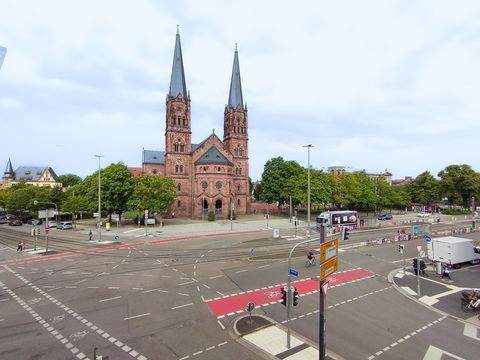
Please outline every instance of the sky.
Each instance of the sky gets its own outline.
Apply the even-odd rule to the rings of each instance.
[[[480,2],[436,0],[362,1],[218,1],[212,0],[168,1],[142,0],[64,1],[2,0],[2,18],[0,22],[0,45],[8,49],[0,74],[1,167],[11,157],[14,168],[21,165],[50,165],[58,174],[73,173],[86,176],[99,166],[93,154],[102,154],[104,164],[121,161],[130,166],[141,166],[141,149],[164,149],[165,99],[168,90],[177,23],[180,29],[187,86],[191,94],[192,120],[192,142],[200,142],[214,130],[222,137],[224,107],[227,102],[235,42],[238,46],[244,100],[248,103],[250,176],[259,180],[266,160],[277,156],[307,164],[307,153],[303,145],[312,144],[311,163],[314,168],[342,165],[354,170],[381,171],[388,169],[397,178],[417,175],[427,169],[434,174],[451,163],[466,163],[480,171],[478,137],[480,126]]]

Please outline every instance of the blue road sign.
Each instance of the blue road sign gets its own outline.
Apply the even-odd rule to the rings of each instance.
[[[299,271],[295,269],[290,268],[289,271],[289,275],[296,277],[300,276],[299,275]]]
[[[424,238],[425,242],[429,243],[429,241],[430,243],[432,239],[431,238],[429,235],[424,235]]]

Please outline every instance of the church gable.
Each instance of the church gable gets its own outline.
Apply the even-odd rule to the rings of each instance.
[[[196,165],[197,160],[209,151],[213,146],[217,152],[229,162],[229,166],[233,166],[233,157],[231,153],[227,150],[223,142],[219,139],[215,133],[212,133],[210,136],[200,143],[192,153],[192,160]]]
[[[204,165],[208,164],[223,165],[233,166],[233,163],[224,156],[215,146],[211,146],[204,154],[199,157],[197,161],[195,161],[195,165]]]

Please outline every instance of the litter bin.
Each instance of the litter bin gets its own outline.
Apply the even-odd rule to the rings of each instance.
[[[106,231],[110,231],[110,223],[108,222],[106,222]]]

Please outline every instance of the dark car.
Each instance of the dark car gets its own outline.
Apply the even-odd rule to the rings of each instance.
[[[11,226],[20,226],[22,225],[22,221],[21,220],[16,218],[13,218],[9,220],[8,225]]]
[[[383,213],[378,216],[378,220],[391,220],[393,218],[392,214],[388,213]]]
[[[37,226],[42,224],[42,219],[31,219],[27,221],[27,224]]]
[[[6,217],[5,216],[1,216],[0,219],[0,224],[4,224],[8,223],[8,221]]]

